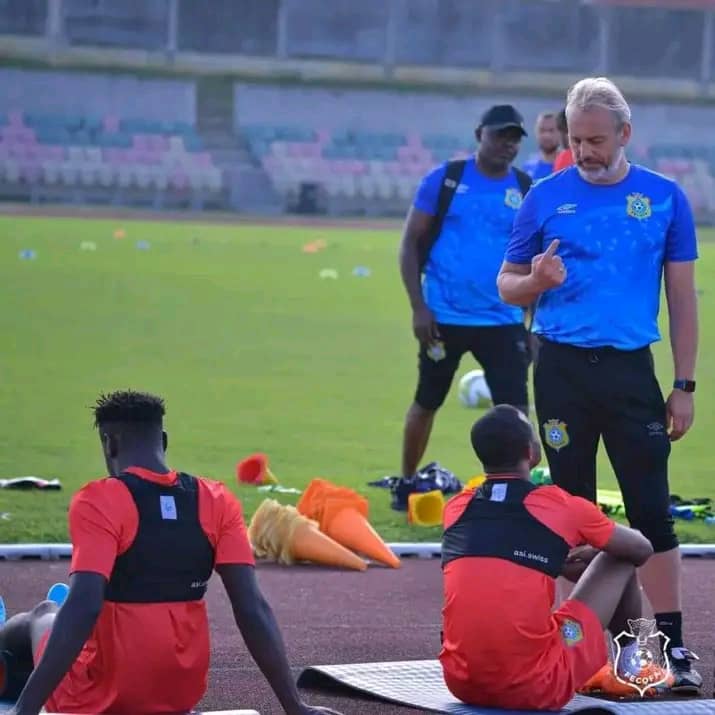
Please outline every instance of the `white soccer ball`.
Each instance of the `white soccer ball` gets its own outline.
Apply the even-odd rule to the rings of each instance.
[[[460,380],[458,395],[461,403],[466,406],[472,408],[486,407],[492,405],[492,397],[482,369],[475,369],[465,374]]]

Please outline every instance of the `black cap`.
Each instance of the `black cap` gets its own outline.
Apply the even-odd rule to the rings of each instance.
[[[481,118],[478,128],[485,127],[489,127],[497,130],[512,127],[516,127],[520,129],[523,136],[527,136],[527,132],[524,128],[524,120],[521,114],[511,105],[495,105],[486,110]]]

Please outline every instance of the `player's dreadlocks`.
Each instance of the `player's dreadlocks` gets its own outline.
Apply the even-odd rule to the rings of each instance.
[[[149,424],[161,424],[165,411],[164,402],[162,398],[148,393],[129,390],[125,390],[100,395],[93,408],[95,422],[95,426],[112,422],[120,423]]]

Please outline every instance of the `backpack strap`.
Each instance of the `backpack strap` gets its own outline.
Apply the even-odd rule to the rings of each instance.
[[[466,159],[447,161],[445,174],[441,185],[437,203],[437,211],[434,217],[428,239],[419,247],[419,259],[420,271],[423,272],[430,252],[441,232],[444,220],[462,176],[467,163]],[[524,197],[533,183],[529,175],[516,167],[512,167],[520,190]]]
[[[516,167],[513,167],[513,169],[521,194],[522,192],[522,197],[525,197],[532,185],[533,181],[531,177],[527,173]]]
[[[437,210],[432,223],[429,235],[425,241],[418,247],[420,272],[424,272],[424,268],[427,262],[430,252],[441,232],[444,220],[465,168],[467,161],[466,159],[448,161],[438,197]]]
[[[532,178],[527,173],[516,167],[512,167],[523,198],[525,197],[533,183]],[[527,332],[531,333],[533,326],[534,317],[536,308],[536,302],[525,309],[528,314]]]

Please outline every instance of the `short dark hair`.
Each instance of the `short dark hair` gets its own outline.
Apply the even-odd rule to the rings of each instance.
[[[537,121],[548,119],[556,119],[558,124],[558,113],[550,110],[547,110],[540,113],[537,118]]]
[[[565,108],[558,113],[557,118],[557,125],[559,130],[563,132],[567,132],[568,130],[566,114]]]
[[[95,426],[98,427],[102,424],[113,423],[119,423],[138,426],[161,426],[163,417],[165,413],[165,407],[163,399],[149,393],[130,390],[122,390],[100,395],[93,408]]]
[[[514,406],[503,404],[492,408],[481,418],[475,422],[471,430],[471,444],[478,458],[487,472],[503,472],[516,469],[521,461],[528,458],[529,452],[534,439],[533,429],[523,415]]]

